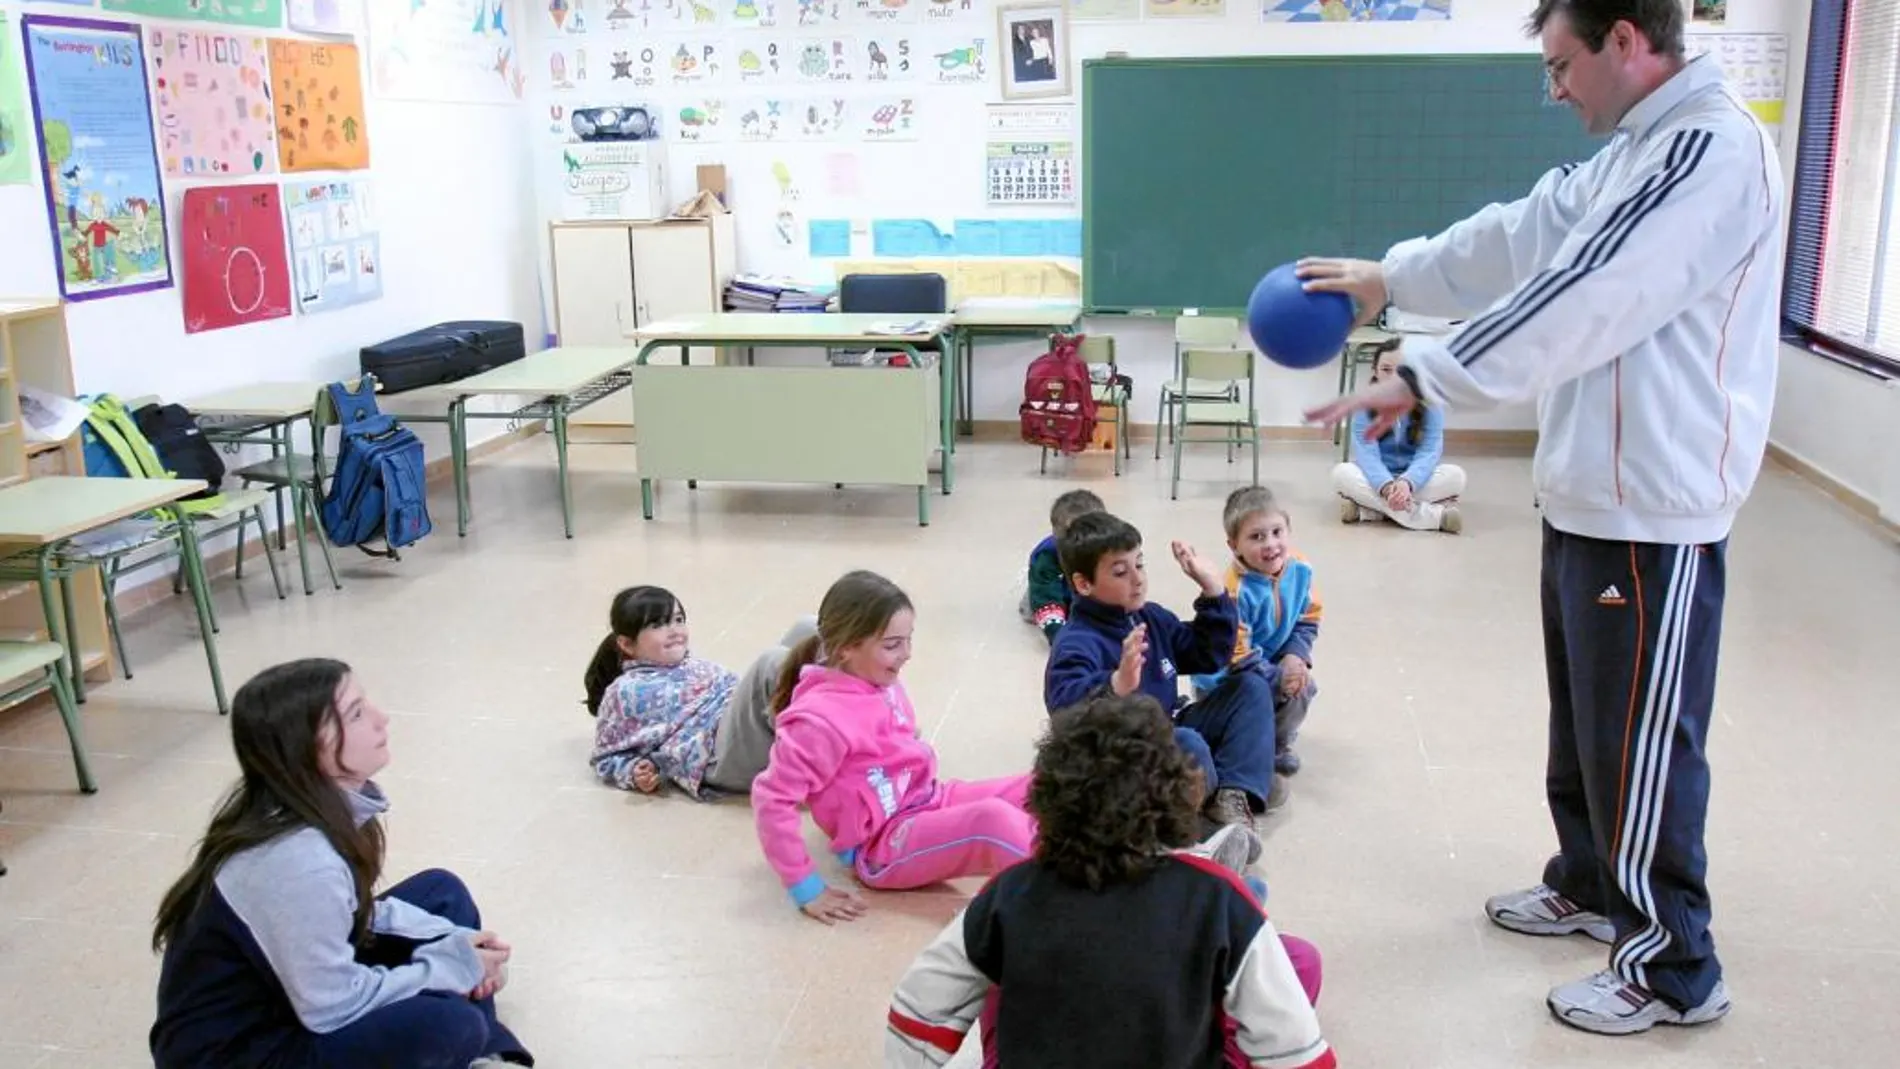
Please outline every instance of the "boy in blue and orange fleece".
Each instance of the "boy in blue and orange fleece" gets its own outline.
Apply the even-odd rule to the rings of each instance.
[[[1301,761],[1292,747],[1317,690],[1311,674],[1313,651],[1322,618],[1322,605],[1314,583],[1312,566],[1290,546],[1290,519],[1267,488],[1252,485],[1232,492],[1223,509],[1223,522],[1234,558],[1225,575],[1224,588],[1236,601],[1240,627],[1230,668],[1191,679],[1196,694],[1212,692],[1234,666],[1258,663],[1272,681],[1275,713],[1275,771],[1288,776],[1298,771]]]

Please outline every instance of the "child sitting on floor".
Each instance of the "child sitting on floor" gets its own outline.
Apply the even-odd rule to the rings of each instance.
[[[1061,494],[1053,504],[1050,513],[1051,535],[1043,539],[1033,548],[1029,558],[1027,586],[1020,610],[1025,621],[1035,624],[1052,646],[1056,634],[1067,620],[1074,593],[1061,565],[1056,544],[1073,520],[1084,514],[1107,511],[1105,505],[1097,495],[1088,490],[1076,489]]]
[[[745,794],[765,765],[773,737],[769,708],[771,692],[790,647],[816,631],[813,620],[801,620],[773,647],[759,656],[741,678],[719,664],[690,656],[686,610],[672,593],[656,586],[636,586],[617,593],[610,608],[610,634],[602,641],[585,673],[586,706],[599,719],[590,761],[600,779],[616,787],[654,794],[669,780],[697,799],[705,789]]]
[[[1277,772],[1290,775],[1300,770],[1300,759],[1292,747],[1318,689],[1311,673],[1314,644],[1318,636],[1323,611],[1310,564],[1290,546],[1290,518],[1264,486],[1237,489],[1227,498],[1222,518],[1234,559],[1225,575],[1225,588],[1236,600],[1240,627],[1232,661],[1235,666],[1259,662],[1273,685],[1276,751],[1274,765]],[[1217,690],[1228,669],[1218,672],[1192,678],[1196,693]]]
[[[1269,1069],[1326,1069],[1336,1064],[1313,1010],[1321,983],[1319,954],[1309,943],[1276,933],[1258,901],[1227,866],[1168,846],[1194,833],[1198,788],[1189,759],[1172,740],[1167,721],[1146,696],[1097,696],[1054,714],[1035,761],[1028,806],[1040,825],[1035,857],[995,877],[918,957],[896,988],[888,1013],[885,1065],[900,1069],[942,1066],[954,1056],[980,1010],[986,1069],[1059,1069],[1105,1066],[1265,1067]]]
[[[1168,610],[1147,600],[1141,533],[1124,520],[1105,512],[1080,516],[1069,527],[1059,545],[1063,565],[1078,593],[1070,620],[1058,635],[1045,670],[1045,706],[1051,713],[1100,694],[1148,694],[1181,726],[1176,738],[1205,771],[1210,794],[1206,813],[1213,822],[1254,827],[1254,813],[1274,809],[1286,800],[1286,780],[1273,772],[1273,684],[1257,666],[1235,668],[1203,698],[1185,706],[1179,692],[1178,672],[1216,672],[1229,663],[1237,638],[1236,607],[1214,567],[1184,542],[1172,543],[1176,563],[1200,588],[1194,620],[1185,624]]]
[[[910,658],[914,611],[906,594],[887,579],[863,570],[844,575],[828,589],[819,611],[816,634],[799,643],[786,661],[771,707],[778,711],[769,764],[753,785],[752,800],[758,836],[766,856],[799,910],[828,924],[861,916],[866,905],[856,892],[831,888],[817,872],[801,834],[799,808],[806,805],[836,854],[864,885],[877,889],[912,889],[959,877],[991,874],[1029,855],[1035,826],[1023,807],[1028,783],[1027,775],[972,782],[937,779],[937,755],[921,737],[917,718],[898,676]]]

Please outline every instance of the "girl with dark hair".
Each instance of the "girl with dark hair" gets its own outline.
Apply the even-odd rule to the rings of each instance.
[[[1344,523],[1373,522],[1389,519],[1407,529],[1441,531],[1457,535],[1463,528],[1457,501],[1466,485],[1466,474],[1460,466],[1443,463],[1444,413],[1442,407],[1420,403],[1400,418],[1394,427],[1375,442],[1365,440],[1371,417],[1362,412],[1354,417],[1350,427],[1351,459],[1334,467],[1333,486],[1340,499],[1341,518]],[[1401,354],[1395,346],[1377,356],[1371,382],[1383,382],[1396,376]]]
[[[834,852],[866,887],[889,890],[912,889],[959,877],[994,873],[1030,854],[1035,824],[1024,808],[1028,778],[1019,776],[973,782],[938,780],[936,753],[920,736],[918,720],[898,676],[910,658],[914,612],[909,598],[894,583],[869,571],[854,571],[834,582],[821,602],[816,634],[797,644],[786,661],[771,706],[778,714],[768,767],[753,784],[752,799],[758,836],[767,858],[798,909],[828,924],[861,916],[866,905],[856,892],[830,887],[818,873],[805,846],[798,810],[807,805]]]
[[[713,662],[691,656],[686,612],[676,596],[659,586],[636,586],[617,593],[610,608],[610,634],[603,639],[585,673],[586,707],[599,719],[591,762],[600,780],[620,788],[654,794],[669,780],[697,799],[707,787],[723,792],[746,793],[765,765],[774,736],[768,703],[789,648],[817,631],[812,618],[801,619],[770,649],[759,656],[742,677]]]
[[[221,803],[187,870],[165,895],[155,918],[153,947],[163,955],[150,1047],[157,1069],[321,1069],[391,1065],[452,1069],[508,1063],[532,1066],[534,1060],[497,1017],[493,997],[505,983],[510,946],[482,927],[479,912],[461,879],[440,869],[423,872],[374,897],[383,862],[385,795],[370,778],[388,764],[387,716],[367,699],[347,666],[333,659],[304,659],[264,670],[234,695],[230,726],[242,778]]]

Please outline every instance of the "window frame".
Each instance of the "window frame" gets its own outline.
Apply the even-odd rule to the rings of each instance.
[[[1838,0],[1812,0],[1793,182],[1788,205],[1789,227],[1786,244],[1781,312],[1782,341],[1882,380],[1900,378],[1900,354],[1888,355],[1822,331],[1810,323],[1819,302],[1824,250],[1832,206],[1835,150],[1849,27],[1848,4]],[[1889,227],[1891,212],[1882,216],[1880,246],[1875,252],[1875,281],[1882,300],[1900,301],[1900,277],[1889,281],[1878,266],[1885,243],[1900,240],[1900,227]],[[1882,200],[1890,203],[1900,197],[1900,169],[1889,169]],[[1900,130],[1890,133],[1889,152],[1900,157]]]

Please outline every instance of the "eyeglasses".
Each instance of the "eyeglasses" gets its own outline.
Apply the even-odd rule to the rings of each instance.
[[[1544,76],[1547,89],[1555,85],[1563,85],[1566,81],[1568,72],[1576,56],[1586,49],[1584,44],[1579,44],[1561,56],[1546,60],[1544,64]]]

